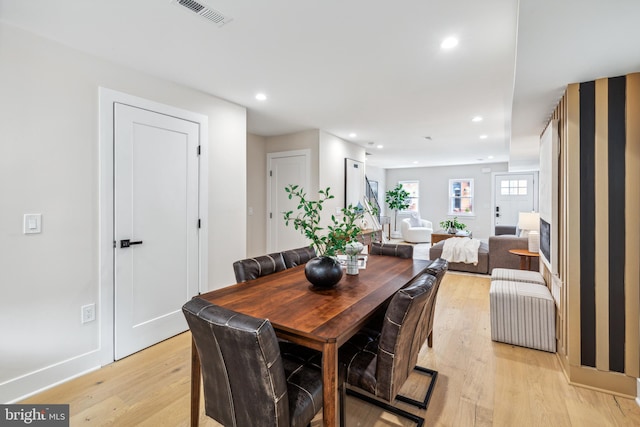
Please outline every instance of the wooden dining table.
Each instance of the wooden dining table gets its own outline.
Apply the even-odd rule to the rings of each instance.
[[[313,288],[304,276],[304,265],[296,267],[256,279],[199,295],[203,299],[217,305],[255,317],[269,319],[279,337],[322,352],[323,400],[323,426],[337,426],[339,422],[338,399],[338,348],[364,326],[375,310],[418,275],[429,265],[431,261],[382,256],[369,255],[365,269],[361,269],[358,275],[345,275],[335,288],[320,290]],[[191,404],[191,426],[197,426],[199,420],[201,379],[200,364],[196,346],[192,345]]]

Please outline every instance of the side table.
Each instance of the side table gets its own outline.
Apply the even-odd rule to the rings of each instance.
[[[382,228],[377,230],[369,229],[361,230],[357,237],[357,240],[364,245],[370,250],[370,246],[372,242],[382,242],[382,235],[383,233]]]
[[[526,249],[510,249],[509,252],[510,253],[520,256],[520,270],[531,270],[531,259],[535,257],[539,257],[539,253],[531,252]]]
[[[388,239],[391,240],[391,218],[388,216],[380,216],[380,223],[384,231],[385,224],[387,226],[388,230]]]

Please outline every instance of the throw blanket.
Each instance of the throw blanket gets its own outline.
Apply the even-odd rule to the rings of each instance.
[[[480,245],[480,240],[465,237],[463,238],[450,238],[444,241],[443,251],[441,257],[450,262],[454,262],[471,263],[477,266],[478,260],[478,249]]]

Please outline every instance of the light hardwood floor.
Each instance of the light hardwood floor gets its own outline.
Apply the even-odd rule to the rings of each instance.
[[[439,371],[439,378],[428,410],[423,411],[398,402],[401,407],[426,418],[425,426],[541,426],[550,427],[573,426],[640,426],[640,410],[635,401],[568,385],[554,354],[492,342],[490,336],[488,277],[449,273],[444,277],[438,297],[433,348],[423,347],[419,364]],[[29,398],[23,403],[70,403],[71,426],[91,425],[140,426],[187,426],[189,421],[190,333],[184,333],[108,366]],[[385,427],[412,425],[353,398],[347,400],[347,425]],[[425,391],[426,377],[415,373],[403,389],[408,394]],[[201,426],[219,426],[213,421],[201,414]],[[319,414],[313,422],[314,427],[322,425]]]

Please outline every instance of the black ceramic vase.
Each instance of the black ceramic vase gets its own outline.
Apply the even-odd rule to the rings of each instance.
[[[334,286],[339,282],[343,275],[343,270],[339,262],[334,258],[326,256],[319,256],[308,261],[305,266],[305,275],[308,281],[311,282],[314,287],[321,288],[330,288]]]

